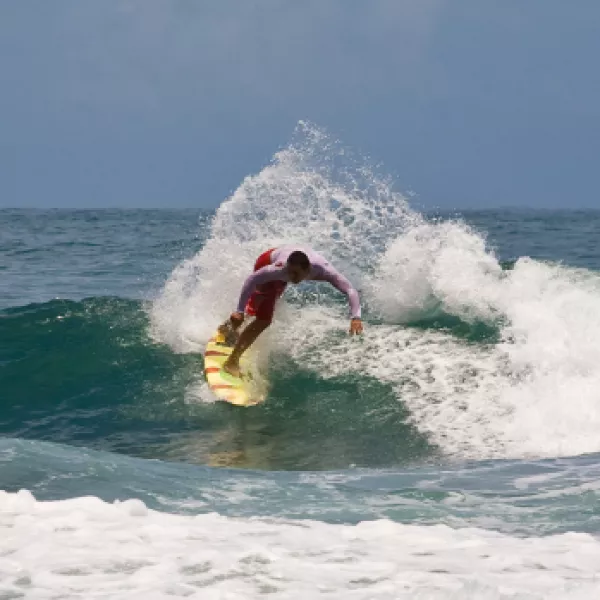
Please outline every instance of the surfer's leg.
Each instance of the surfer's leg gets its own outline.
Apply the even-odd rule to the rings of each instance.
[[[269,327],[272,321],[266,320],[256,319],[245,328],[240,335],[235,347],[226,361],[223,365],[223,369],[230,374],[237,377],[240,377],[239,362],[240,358],[244,351],[252,345],[263,331]]]
[[[234,376],[239,376],[240,372],[239,365],[239,360],[244,351],[249,348],[264,330],[268,328],[272,320],[277,300],[283,293],[287,284],[282,281],[275,281],[264,285],[254,292],[251,297],[246,308],[246,313],[251,316],[255,316],[255,321],[251,323],[242,331],[233,351],[223,366],[224,370]]]
[[[239,338],[237,330],[233,329],[232,325],[229,319],[218,327],[218,332],[222,334],[224,337],[226,344],[230,346],[235,346]]]

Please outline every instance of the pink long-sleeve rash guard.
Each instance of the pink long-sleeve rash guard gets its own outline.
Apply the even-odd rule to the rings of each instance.
[[[361,318],[361,310],[359,294],[346,277],[340,273],[322,256],[310,248],[298,246],[282,246],[273,250],[271,257],[271,264],[252,273],[245,281],[238,302],[237,311],[243,313],[251,294],[258,286],[273,281],[279,281],[290,282],[286,267],[287,260],[291,253],[298,250],[305,253],[309,259],[311,267],[307,280],[328,282],[347,296],[349,303],[352,318]]]

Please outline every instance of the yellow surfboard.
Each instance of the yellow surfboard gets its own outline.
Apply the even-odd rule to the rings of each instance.
[[[256,365],[251,348],[242,355],[240,362],[242,377],[238,378],[231,376],[222,369],[224,363],[234,348],[223,334],[218,331],[210,339],[207,344],[204,355],[204,369],[207,382],[211,390],[219,400],[225,401],[234,405],[247,407],[264,402],[268,389],[267,381],[261,375]]]

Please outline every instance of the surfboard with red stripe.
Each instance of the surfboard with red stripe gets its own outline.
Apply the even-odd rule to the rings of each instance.
[[[244,354],[240,363],[242,378],[233,377],[222,370],[223,364],[233,349],[227,342],[222,334],[218,332],[208,341],[204,355],[204,371],[207,382],[211,390],[219,400],[225,401],[238,406],[250,406],[258,404],[264,401],[267,393],[267,382],[260,374],[254,363],[251,348]]]

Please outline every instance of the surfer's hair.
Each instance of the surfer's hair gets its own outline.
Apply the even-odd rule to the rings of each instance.
[[[310,269],[310,262],[308,256],[304,252],[300,251],[293,251],[289,256],[287,262],[288,265],[301,267],[302,270],[307,271]]]

